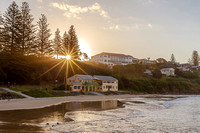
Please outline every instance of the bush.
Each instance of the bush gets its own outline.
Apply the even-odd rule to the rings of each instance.
[[[45,97],[53,97],[53,95],[44,90],[40,90],[32,89],[28,91],[24,91],[23,93],[32,97],[38,98]]]
[[[152,73],[154,78],[160,79],[162,76],[162,74],[160,70],[159,69],[155,69]]]

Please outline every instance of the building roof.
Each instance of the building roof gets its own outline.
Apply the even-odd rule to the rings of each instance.
[[[174,71],[174,68],[163,68],[160,70],[172,70],[173,69]]]
[[[117,53],[113,53],[103,52],[102,53],[94,55],[94,56],[101,55],[105,55],[116,56],[129,57],[134,57],[130,55],[121,54]]]
[[[94,78],[90,75],[85,75],[77,74],[74,76],[78,76],[82,78],[83,79],[88,80],[92,80]]]
[[[116,81],[117,79],[111,76],[104,76],[94,75],[93,78],[97,80],[101,80],[112,81]]]

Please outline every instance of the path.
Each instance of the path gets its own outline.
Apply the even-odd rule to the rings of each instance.
[[[15,93],[22,96],[26,98],[34,98],[32,97],[27,95],[20,92],[15,91],[8,88],[2,87],[0,87],[0,88],[5,90],[6,91],[10,92]]]

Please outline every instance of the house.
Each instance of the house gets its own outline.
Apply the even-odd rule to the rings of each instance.
[[[144,73],[145,74],[150,75],[148,76],[152,76],[153,75],[151,70],[147,69],[146,69]]]
[[[200,71],[200,66],[192,66],[192,69],[195,70]]]
[[[154,60],[142,59],[141,58],[138,62],[139,64],[143,64],[148,65],[156,64],[156,61]]]
[[[170,76],[175,76],[175,69],[173,68],[164,68],[160,70],[163,75]]]
[[[99,84],[98,91],[104,92],[107,91],[118,91],[118,80],[117,79],[110,76],[102,76],[94,75],[93,77],[95,81]]]
[[[95,62],[96,63],[100,63],[105,64],[112,68],[115,65],[124,65],[133,64],[138,62],[138,59],[137,59],[130,55],[120,54],[116,53],[112,53],[102,52],[102,53],[95,55],[91,57],[91,61]]]
[[[179,69],[181,71],[191,71],[191,65],[189,63],[185,63],[183,64],[178,64],[180,65],[176,68]]]
[[[117,79],[110,76],[102,76],[94,75],[96,76],[87,75],[83,75],[77,74],[73,76],[68,78],[67,83],[70,87],[70,90],[73,91],[82,91],[86,92],[91,91],[98,91],[102,92],[109,91],[118,91],[118,81]]]
[[[98,87],[98,83],[94,81],[92,76],[90,75],[82,75],[78,74],[73,76],[69,78],[68,77],[67,84],[70,85],[70,90],[73,91],[96,91]]]

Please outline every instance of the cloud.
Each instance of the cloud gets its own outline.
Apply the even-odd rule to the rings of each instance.
[[[50,6],[52,6],[61,10],[65,11],[64,16],[69,17],[67,18],[72,18],[81,19],[80,14],[89,13],[97,13],[104,18],[110,18],[107,12],[103,10],[100,4],[96,3],[90,6],[83,7],[75,5],[64,4],[60,4],[55,2],[50,4],[52,5]]]
[[[43,2],[43,0],[36,0],[39,2]]]
[[[151,29],[153,28],[151,24],[146,25]]]
[[[119,25],[112,25],[114,26],[110,26],[109,29],[112,30],[119,30]]]

